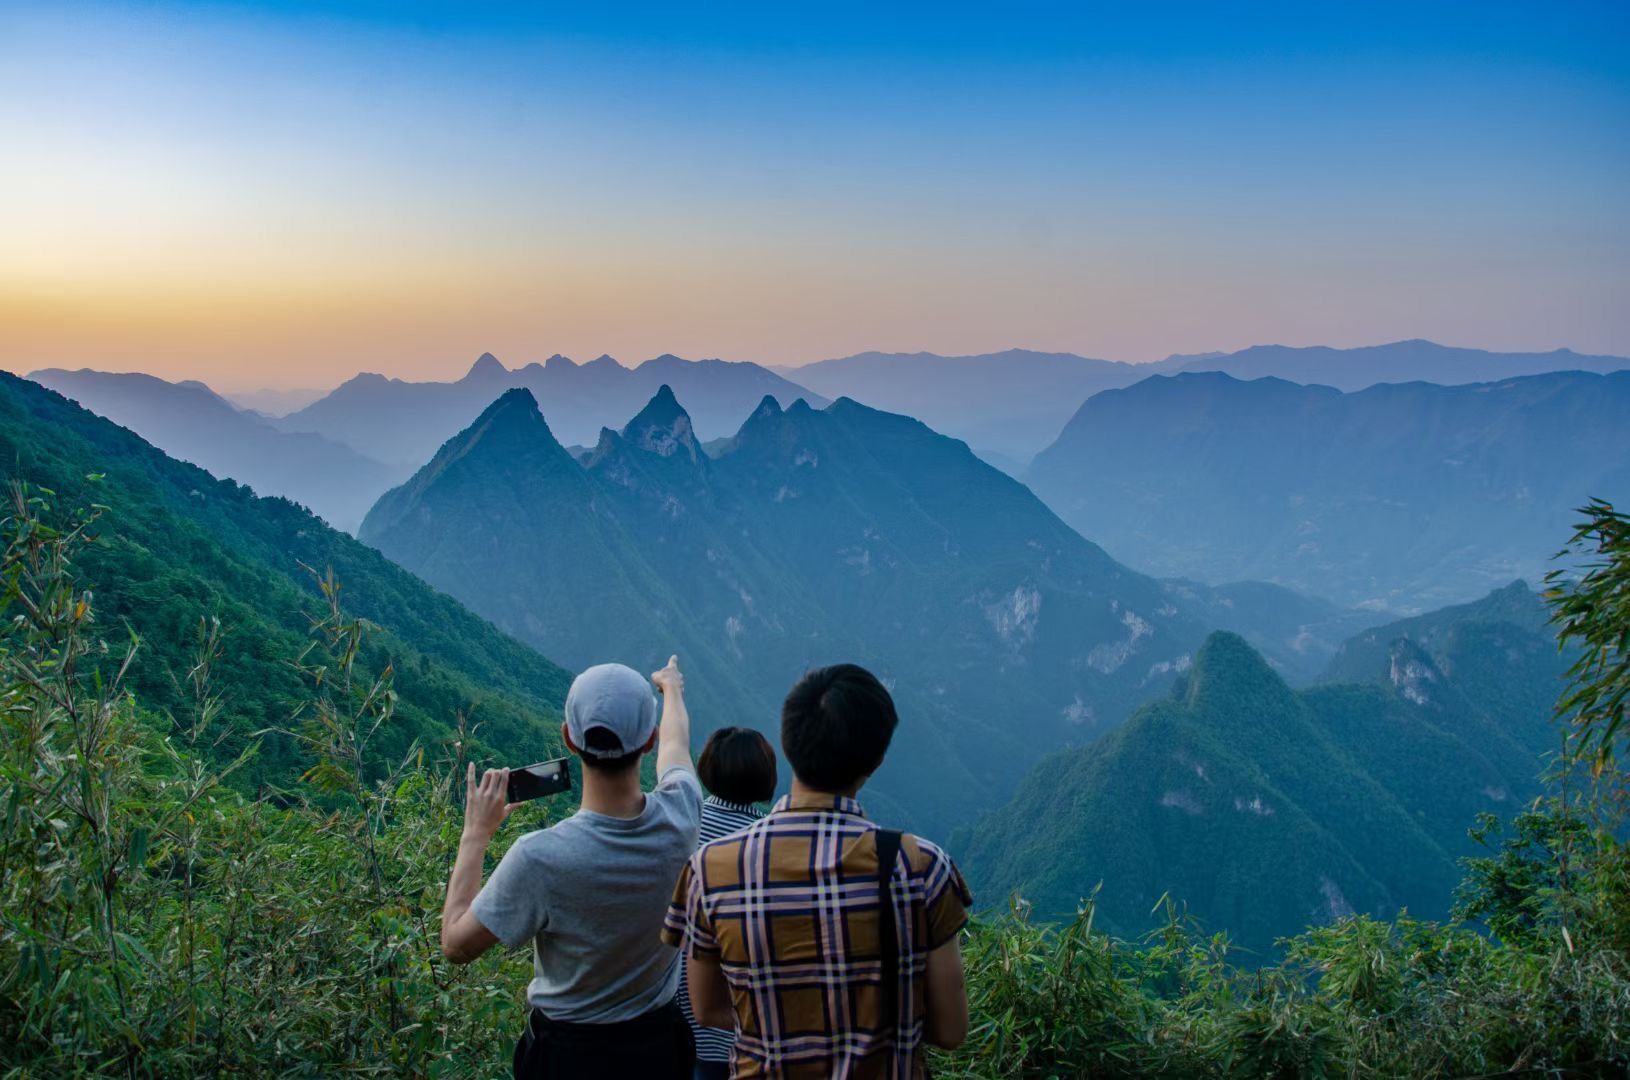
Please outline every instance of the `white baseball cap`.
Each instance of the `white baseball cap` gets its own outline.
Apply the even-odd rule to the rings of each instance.
[[[657,726],[657,708],[654,693],[647,679],[626,665],[611,663],[593,666],[580,673],[572,682],[565,702],[565,719],[573,744],[585,755],[599,759],[622,757],[642,750]],[[615,738],[619,747],[590,748],[586,739],[587,731],[601,727]]]

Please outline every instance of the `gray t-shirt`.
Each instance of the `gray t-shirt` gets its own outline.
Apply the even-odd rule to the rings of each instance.
[[[534,941],[534,975],[528,990],[528,1001],[552,1020],[607,1024],[636,1017],[667,1003],[676,994],[679,972],[677,951],[659,941],[663,921],[678,875],[697,845],[702,793],[696,774],[684,765],[666,769],[638,818],[622,819],[583,810],[549,828],[524,834],[509,848],[471,907],[474,916],[502,942],[512,947]]]

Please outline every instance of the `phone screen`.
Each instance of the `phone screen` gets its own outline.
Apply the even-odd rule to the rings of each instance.
[[[572,787],[567,758],[561,758],[511,770],[508,779],[507,800],[512,803],[522,802],[568,790]]]

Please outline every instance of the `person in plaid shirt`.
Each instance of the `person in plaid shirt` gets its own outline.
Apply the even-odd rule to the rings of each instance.
[[[882,762],[898,720],[892,698],[873,674],[847,663],[811,671],[793,687],[783,706],[782,747],[794,773],[791,790],[766,817],[741,832],[702,846],[682,871],[663,927],[663,940],[685,951],[692,1007],[700,1023],[737,1031],[731,1076],[738,1078],[842,1078],[907,1080],[925,1075],[924,1044],[954,1049],[967,1035],[968,1015],[959,940],[972,900],[961,875],[947,854],[925,839],[884,831],[868,819],[854,796]],[[879,848],[894,853],[886,875],[880,873]],[[895,972],[892,989],[883,974]],[[888,898],[880,903],[885,876]]]

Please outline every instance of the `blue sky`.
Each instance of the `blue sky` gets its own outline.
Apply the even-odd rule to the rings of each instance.
[[[606,350],[630,363],[662,351],[792,363],[873,348],[972,352],[1018,345],[1134,360],[1263,342],[1350,345],[1417,336],[1492,348],[1630,352],[1630,5],[1245,5],[765,7],[239,4],[9,4],[0,7],[0,120],[10,145],[0,189],[10,243],[0,250],[0,364],[130,367],[236,385],[331,382],[363,367],[416,377],[459,370],[485,348],[513,365],[560,351],[585,359]]]

